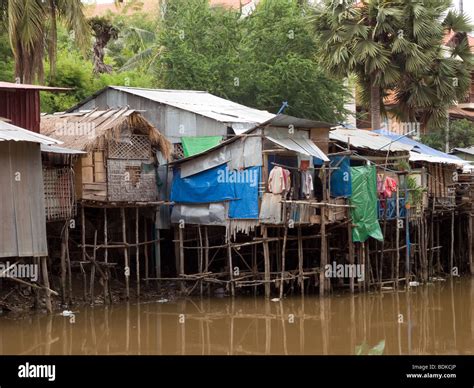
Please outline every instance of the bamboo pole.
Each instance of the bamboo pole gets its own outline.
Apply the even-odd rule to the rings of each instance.
[[[320,269],[320,281],[319,288],[320,296],[324,296],[326,287],[325,268],[328,260],[327,251],[326,221],[326,207],[321,207],[321,223],[320,227],[321,241]],[[326,173],[325,166],[323,166],[323,175],[322,179],[323,191],[323,201],[327,201],[327,190]]]
[[[354,262],[354,246],[352,236],[352,220],[350,216],[347,229],[348,239],[348,248],[349,262],[352,268],[353,268]],[[351,293],[354,293],[354,278],[352,275],[349,280],[350,282],[350,289]]]
[[[160,208],[158,207],[156,208],[155,217],[155,225],[153,226],[155,231],[155,240],[154,251],[155,267],[156,277],[159,278],[162,276],[161,273],[161,249],[160,230],[157,226],[157,220],[159,219],[160,215]],[[160,289],[160,283],[161,282],[157,281],[157,287],[159,291]]]
[[[139,245],[139,209],[137,206],[135,209],[135,220],[136,218],[135,227],[135,234],[136,252],[136,270],[137,292],[137,297],[140,297],[140,291],[141,293],[140,286],[140,249],[138,243]]]
[[[205,269],[204,269],[206,273],[209,271],[209,244],[208,227],[206,226],[204,226],[204,246],[205,244],[204,253],[204,257]],[[209,293],[210,295],[210,289],[209,284],[207,288]]]
[[[86,256],[85,235],[85,211],[83,203],[81,206],[81,231],[82,253],[82,261],[85,262],[86,260]],[[84,270],[83,275],[83,281],[84,293],[83,291],[84,302],[88,301],[87,300],[87,280],[86,275]]]
[[[129,300],[130,296],[129,283],[130,269],[129,264],[128,249],[126,246],[124,249],[125,272],[126,294],[126,299]],[[123,242],[125,243],[127,242],[126,229],[126,221],[125,208],[121,207],[120,210],[121,210],[122,228],[122,234]]]

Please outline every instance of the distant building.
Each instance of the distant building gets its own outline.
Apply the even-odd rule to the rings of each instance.
[[[461,158],[468,161],[474,161],[474,146],[469,146],[471,147],[463,148],[454,148],[451,153],[452,154]]]

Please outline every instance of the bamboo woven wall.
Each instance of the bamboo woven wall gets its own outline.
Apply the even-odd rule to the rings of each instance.
[[[70,168],[47,168],[43,169],[44,188],[45,196],[45,206],[46,220],[49,221],[66,220],[72,218],[75,214],[76,211],[73,188],[73,174]]]

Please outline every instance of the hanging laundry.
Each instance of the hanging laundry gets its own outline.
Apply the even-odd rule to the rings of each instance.
[[[268,185],[268,191],[275,194],[280,194],[284,191],[285,187],[285,182],[283,173],[283,169],[281,167],[275,166],[271,171],[269,176]]]
[[[310,198],[314,189],[312,175],[309,171],[302,171],[301,176],[302,174],[302,190],[303,194],[306,198]]]
[[[384,176],[384,174],[377,174],[377,191],[379,195],[379,197],[384,198],[391,198],[392,194],[396,191],[397,187],[397,181],[391,177],[389,176]]]

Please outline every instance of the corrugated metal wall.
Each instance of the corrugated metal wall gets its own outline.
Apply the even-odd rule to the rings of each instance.
[[[0,193],[0,257],[10,257],[47,256],[46,224],[45,207],[40,145],[35,143],[9,141],[11,142],[0,142]]]
[[[40,129],[40,107],[39,90],[20,90],[10,91],[0,90],[0,117],[10,119],[12,124],[29,130],[34,132],[39,133]]]

